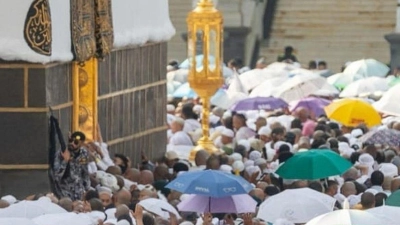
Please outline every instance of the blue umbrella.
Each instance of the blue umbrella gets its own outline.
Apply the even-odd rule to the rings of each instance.
[[[196,68],[202,67],[203,65],[203,57],[205,56],[201,55],[197,55],[196,58]],[[189,64],[190,66],[189,59],[186,59],[186,60],[182,62],[179,66],[181,69],[189,69]],[[209,56],[209,63],[211,64],[215,64],[215,57],[211,56]]]
[[[288,107],[288,104],[283,100],[279,98],[271,97],[256,97],[252,98],[248,98],[240,101],[233,105],[231,109],[233,111],[238,111],[257,110],[262,110],[271,111],[277,109]]]
[[[192,98],[197,97],[197,95],[193,89],[191,89],[189,83],[185,83],[180,86],[174,91],[173,96],[175,98],[181,98],[185,97]]]
[[[225,197],[234,195],[239,194],[245,194],[250,192],[253,188],[250,183],[241,177],[235,175],[220,171],[214,170],[205,170],[201,171],[188,172],[178,176],[165,187],[182,193],[189,194],[194,194],[212,197]]]

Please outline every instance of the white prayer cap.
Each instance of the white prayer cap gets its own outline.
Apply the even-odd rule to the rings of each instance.
[[[379,171],[381,171],[384,175],[385,176],[393,177],[398,176],[398,170],[397,166],[393,165],[395,164],[389,163],[381,163],[379,166]]]
[[[262,135],[269,136],[271,133],[271,128],[270,130],[269,126],[264,126],[260,128],[258,132],[258,135]]]
[[[175,111],[175,106],[171,104],[168,104],[166,107],[166,109],[168,112],[171,111]]]
[[[358,162],[363,165],[372,166],[373,166],[374,162],[374,158],[369,154],[368,153],[364,153],[360,155],[359,158]]]
[[[224,164],[220,166],[220,171],[226,172],[229,173],[233,172],[232,171],[232,167],[228,165]]]
[[[248,150],[249,152],[251,145],[250,147],[250,142],[248,140],[244,139],[240,140],[239,140],[237,144],[240,145],[244,146],[247,152]]]
[[[10,205],[16,203],[17,201],[17,200],[14,196],[10,195],[5,195],[7,196],[4,196],[0,199],[3,200],[9,203]]]
[[[249,159],[254,161],[262,157],[262,156],[261,152],[255,150],[253,151],[249,154]]]
[[[228,117],[232,117],[232,115],[231,111],[225,111],[223,114],[222,118],[225,119],[230,118]]]
[[[103,187],[104,186],[105,186],[109,188],[114,192],[118,191],[119,189],[117,178],[114,175],[106,173],[106,174],[102,179],[101,177],[100,181]]]
[[[360,129],[353,129],[351,132],[351,136],[355,138],[357,138],[363,135],[363,131]]]
[[[242,161],[243,159],[242,155],[238,153],[234,153],[229,156],[235,161]]]
[[[165,154],[165,157],[169,160],[174,160],[179,159],[179,157],[177,153],[175,151],[171,150],[169,152],[168,150]]]
[[[95,179],[96,177],[96,180],[100,181],[100,178],[101,180],[104,176],[105,178],[106,172],[99,170],[94,174],[96,174]]]
[[[257,166],[250,166],[244,169],[246,170],[246,171],[249,176],[253,175],[253,174],[258,172],[257,181],[260,178],[262,174],[260,168]]]
[[[252,160],[246,160],[248,161],[244,162],[244,165],[245,167],[254,166],[254,161]]]
[[[97,187],[97,190],[99,194],[104,193],[106,193],[110,195],[111,197],[112,195],[112,190],[109,188],[104,186],[101,186]]]
[[[232,138],[235,136],[234,132],[230,129],[226,128],[222,130],[221,135]]]
[[[262,150],[264,146],[264,142],[259,139],[254,138],[250,138],[248,139],[250,143],[250,147],[255,150],[262,151]]]
[[[239,171],[239,172],[243,171],[245,167],[244,168],[244,163],[241,161],[235,161],[232,165],[233,170],[235,171]]]
[[[264,165],[262,164],[267,164],[267,161],[263,158],[257,158],[259,159],[255,160],[254,164],[257,166]]]

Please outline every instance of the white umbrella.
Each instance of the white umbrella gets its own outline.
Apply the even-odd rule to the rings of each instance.
[[[391,88],[385,93],[383,95],[380,100],[374,103],[373,106],[377,111],[390,115],[396,116],[400,116],[400,104],[397,103],[399,99],[400,93],[400,85],[396,85]]]
[[[369,95],[377,91],[386,91],[390,88],[389,87],[385,78],[377,77],[367,77],[369,78],[364,78],[351,83],[341,92],[339,96],[343,98],[348,97],[356,97],[360,95]]]
[[[342,89],[344,88],[351,83],[355,81],[363,78],[363,76],[359,74],[350,74],[338,73],[328,77],[327,80],[328,83],[338,88]]]
[[[276,195],[270,197],[261,204],[258,212],[257,217],[262,219],[268,222],[272,222],[280,218],[285,218],[295,223],[304,223],[319,215],[332,211],[336,200],[328,195],[318,192],[308,188],[301,188],[299,189],[289,189],[282,192]]]
[[[321,76],[316,72],[314,72],[310,70],[301,68],[296,69],[292,70],[289,73],[289,77],[299,76],[303,76],[307,75],[308,76],[317,75]]]
[[[385,77],[390,70],[390,68],[386,65],[374,59],[360,59],[362,60],[355,61],[351,63],[347,66],[343,72],[343,73],[348,74],[359,74],[365,77],[376,76],[381,77]]]
[[[33,219],[34,222],[38,225],[89,225],[93,225],[98,221],[94,221],[91,217],[87,215],[82,213],[78,214],[74,213],[62,213],[58,214],[49,214],[40,216]]]
[[[400,213],[400,207],[388,206],[384,205],[384,206],[377,207],[366,210],[366,212],[370,213],[381,219],[387,220],[386,221],[385,225],[396,225],[400,223],[398,221]]]
[[[381,219],[366,211],[346,209],[342,209],[325,214],[319,216],[306,223],[306,225],[343,225],[389,225],[386,221]]]
[[[273,63],[272,63],[266,67],[267,69],[278,70],[284,70],[289,71],[299,68],[298,65],[285,63],[283,62],[275,62]]]
[[[38,225],[38,224],[29,219],[25,218],[0,218],[0,224],[3,225]]]
[[[326,79],[316,74],[308,74],[310,75],[295,76],[291,78],[286,81],[281,85],[273,90],[273,96],[284,99],[286,102],[290,102],[298,100],[308,96],[312,94],[320,89],[326,85]]]
[[[149,198],[144,200],[143,200],[138,203],[140,205],[146,210],[162,217],[163,218],[168,219],[169,217],[169,213],[172,213],[177,216],[177,217],[179,220],[180,216],[176,209],[171,205],[168,202],[153,198]]]
[[[266,80],[254,88],[251,92],[249,96],[250,97],[268,97],[272,96],[272,90],[290,78],[286,77],[288,76],[284,76],[282,77],[278,77]]]
[[[311,94],[315,96],[326,97],[336,96],[340,93],[338,89],[337,89],[332,85],[331,85],[328,83],[327,83],[319,90],[315,91],[315,92]]]
[[[185,69],[177,69],[179,70],[172,71],[167,73],[166,78],[167,76],[167,81],[176,81],[181,83],[185,83],[187,82],[187,78],[189,73],[189,70]]]
[[[39,200],[37,201],[22,201],[15,204],[13,204],[6,208],[2,209],[0,209],[0,218],[10,217],[23,218],[34,218],[38,216],[48,214],[61,213],[66,212],[66,211],[57,205],[53,203],[49,202],[45,202],[45,200]]]
[[[237,102],[244,99],[248,98],[248,96],[246,93],[229,91],[230,90],[224,90],[218,94],[214,95],[210,100],[211,104],[224,109],[228,109],[232,106]]]
[[[263,72],[263,70],[261,69],[255,69],[242,73],[239,77],[239,78],[245,89],[248,91],[252,89],[267,79],[268,79]]]
[[[240,79],[238,73],[236,72],[235,71],[232,79],[229,85],[228,90],[228,91],[233,92],[239,92],[246,93],[247,95],[248,91],[247,90]]]

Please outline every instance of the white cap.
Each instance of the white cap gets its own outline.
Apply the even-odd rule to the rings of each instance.
[[[350,157],[353,152],[355,152],[355,150],[351,148],[348,144],[349,143],[343,142],[339,142],[338,144],[339,150],[342,156],[343,155]]]
[[[179,159],[179,157],[177,153],[178,152],[172,151],[174,150],[170,150],[165,153],[165,157],[169,160],[174,160]]]
[[[249,155],[249,159],[255,161],[258,159],[262,157],[262,156],[261,152],[254,150],[256,151],[252,151]]]
[[[232,168],[235,172],[237,170],[241,172],[243,171],[245,167],[243,162],[241,161],[236,161],[232,164]]]
[[[228,165],[224,164],[220,166],[220,171],[226,172],[229,173],[233,172],[232,171],[232,167]]]
[[[234,153],[229,156],[235,161],[242,161],[243,159],[242,155],[238,153]]]
[[[175,111],[175,106],[171,104],[168,104],[166,107],[166,109],[168,112],[171,111]]]
[[[98,189],[97,190],[99,194],[103,193],[107,193],[108,195],[112,196],[112,190],[109,188],[104,186],[100,186],[96,188]]]
[[[126,220],[125,219],[123,220],[118,221],[116,225],[130,225],[130,223]]]
[[[232,115],[231,111],[225,111],[223,114],[222,119],[226,119],[230,117],[232,117]]]
[[[254,166],[255,162],[252,160],[246,160],[248,161],[244,162],[244,165],[245,167]]]
[[[372,166],[373,166],[374,162],[374,158],[369,154],[368,153],[364,153],[360,155],[359,158],[358,162],[363,165]]]
[[[101,180],[104,176],[105,178],[106,172],[99,170],[95,172],[95,176],[96,174],[95,179],[98,181],[100,181],[100,178]]]
[[[398,176],[398,170],[397,166],[393,165],[395,164],[389,163],[381,163],[379,166],[379,171],[381,171],[384,175],[385,176],[393,177]]]
[[[351,136],[355,138],[357,138],[363,135],[363,131],[360,129],[353,129],[351,132]]]
[[[255,160],[254,164],[257,166],[264,165],[262,164],[267,164],[267,161],[263,158],[257,158],[259,159]]]
[[[243,140],[239,140],[237,144],[240,145],[244,146],[247,152],[248,151],[249,151],[251,146],[249,141],[245,139],[241,139]]]
[[[262,135],[269,136],[271,133],[271,128],[270,130],[269,126],[264,126],[260,128],[258,132],[258,135]]]
[[[246,171],[249,176],[253,175],[253,174],[258,172],[258,176],[257,179],[259,179],[262,174],[260,168],[257,166],[250,166],[245,168]]]
[[[3,200],[9,203],[10,205],[16,203],[17,201],[17,200],[14,196],[10,195],[5,195],[7,196],[4,196],[0,199]]]
[[[118,191],[120,187],[118,186],[118,182],[116,177],[114,175],[106,173],[106,175],[100,179],[102,186],[105,186],[109,188],[114,192]]]
[[[235,136],[234,132],[230,129],[226,128],[222,130],[221,135],[232,138]]]

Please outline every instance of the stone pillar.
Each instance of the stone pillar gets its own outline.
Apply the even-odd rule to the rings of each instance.
[[[397,12],[396,23],[395,32],[387,35],[385,35],[385,39],[389,42],[390,46],[390,58],[391,56],[390,65],[393,72],[397,67],[400,67],[400,0],[397,0]]]

